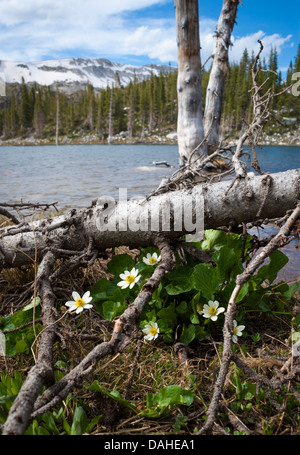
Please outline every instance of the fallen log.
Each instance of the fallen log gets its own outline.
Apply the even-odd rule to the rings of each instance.
[[[192,187],[170,191],[140,200],[127,200],[126,190],[120,190],[119,202],[109,197],[101,197],[92,202],[91,206],[85,209],[75,210],[63,215],[38,221],[9,226],[0,230],[0,269],[5,268],[18,267],[36,260],[39,262],[47,249],[65,254],[74,254],[89,250],[91,255],[109,248],[125,245],[131,248],[153,245],[154,234],[160,233],[170,240],[207,229],[250,222],[260,219],[271,219],[284,216],[288,210],[294,209],[300,199],[300,168],[279,173],[254,176],[250,174],[230,181],[224,181],[211,184],[199,184]]]

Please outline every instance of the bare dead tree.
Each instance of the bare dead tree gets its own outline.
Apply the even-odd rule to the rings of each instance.
[[[178,55],[178,79],[177,83],[178,103],[178,115],[177,128],[180,165],[184,165],[191,161],[190,155],[204,155],[215,150],[219,144],[219,131],[221,119],[221,112],[226,75],[228,70],[228,55],[232,30],[235,22],[239,0],[224,0],[215,35],[213,54],[213,61],[206,96],[204,119],[202,109],[203,105],[201,84],[202,78],[200,48],[198,0],[175,0]]]
[[[213,55],[213,61],[206,93],[205,109],[204,116],[204,132],[207,137],[207,142],[209,153],[213,152],[218,148],[220,141],[219,134],[225,82],[229,64],[228,52],[231,45],[231,37],[237,14],[238,5],[241,3],[240,0],[224,0],[223,3],[214,38]]]
[[[191,152],[201,141],[204,135],[201,83],[202,83],[200,53],[199,21],[198,8],[198,0],[175,0],[178,55],[178,78],[177,82],[178,104],[178,114],[177,129],[180,165],[185,164]],[[201,151],[205,152],[205,148]]]

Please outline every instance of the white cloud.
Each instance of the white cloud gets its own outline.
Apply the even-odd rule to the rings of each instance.
[[[252,50],[256,56],[260,48],[258,41],[259,39],[262,43],[264,48],[261,54],[261,58],[268,58],[272,47],[277,49],[278,54],[282,53],[282,49],[288,45],[291,46],[294,44],[290,42],[292,35],[284,37],[278,34],[267,35],[261,30],[255,33],[242,37],[235,38],[233,34],[232,39],[233,45],[230,51],[230,59],[233,61],[239,61],[244,50],[247,49],[251,56]]]
[[[177,53],[175,19],[175,11],[172,19],[147,17],[136,19],[134,12],[143,8],[168,3],[172,8],[170,0],[35,0],[0,0],[0,59],[18,61],[35,61],[47,58],[58,58],[75,56],[82,57],[105,57],[115,61],[124,60],[126,55],[144,57],[144,60],[151,59],[165,63],[177,61]],[[250,52],[258,50],[257,39],[262,39],[265,47],[264,54],[268,55],[272,44],[277,47],[279,54],[284,46],[291,45],[291,35],[284,37],[278,34],[266,35],[262,30],[250,35],[233,38],[234,44],[230,52],[230,60],[239,60],[245,48]],[[201,48],[201,57],[203,64],[212,52],[214,32],[218,21],[201,17],[200,22]]]

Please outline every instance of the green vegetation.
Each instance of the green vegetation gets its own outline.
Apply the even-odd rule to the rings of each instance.
[[[109,133],[109,116],[110,100],[112,99],[113,136],[119,135],[119,140],[150,141],[152,135],[163,135],[176,130],[177,114],[177,71],[171,67],[167,74],[152,75],[149,80],[138,83],[136,79],[125,87],[121,86],[118,76],[113,89],[108,87],[97,92],[90,84],[85,89],[70,93],[59,90],[58,97],[55,89],[49,87],[8,84],[6,98],[1,100],[0,109],[0,136],[5,139],[30,137],[50,141],[55,141],[57,110],[57,99],[59,106],[59,135],[61,139],[76,141],[85,136],[93,140],[106,140]],[[233,134],[241,129],[245,121],[248,122],[252,114],[251,93],[251,69],[254,59],[254,53],[250,57],[245,49],[241,62],[230,65],[225,88],[223,108],[223,126],[225,134]],[[270,71],[278,71],[276,49],[272,49],[268,61],[264,60],[261,63],[262,69],[268,71],[270,78],[264,89],[272,87],[277,95],[291,84],[291,77],[294,72],[300,71],[300,46],[295,62],[291,61],[286,80],[283,80],[280,71],[277,76]],[[283,117],[297,120],[286,124],[289,130],[296,128],[296,123],[300,118],[299,100],[287,91],[272,99],[272,108],[278,121]],[[284,124],[276,123],[273,117],[265,130],[271,134],[280,131],[285,131]],[[203,98],[204,102],[210,70],[203,71]],[[262,72],[260,76],[262,83],[267,73]]]
[[[234,287],[237,274],[241,273],[253,252],[253,239],[249,235],[245,243],[242,235],[215,230],[206,230],[204,240],[192,243],[198,250],[209,251],[214,264],[197,263],[189,256],[177,256],[176,269],[166,275],[143,312],[140,323],[141,330],[150,322],[157,324],[157,336],[148,341],[142,338],[143,333],[128,347],[128,351],[105,360],[85,379],[82,385],[70,393],[59,409],[53,409],[34,419],[25,434],[43,435],[52,434],[57,435],[102,434],[113,430],[118,434],[168,434],[194,434],[202,427],[210,400],[223,346],[222,335],[224,312],[218,313],[216,318],[204,311],[208,301],[219,302],[219,308],[226,309],[229,297]],[[238,305],[237,322],[245,328],[233,342],[233,352],[244,361],[252,373],[247,375],[235,362],[231,365],[218,418],[219,425],[230,434],[245,434],[241,422],[254,434],[293,433],[299,429],[300,421],[297,397],[300,392],[299,384],[293,385],[293,394],[287,386],[270,388],[256,381],[263,374],[272,377],[283,358],[290,357],[292,343],[299,338],[300,313],[295,312],[299,283],[291,284],[277,280],[278,273],[289,259],[278,249],[271,254],[268,262],[244,285],[237,299]],[[66,312],[59,316],[66,301],[60,298],[57,303],[57,324],[63,328],[54,347],[55,379],[59,380],[84,357],[94,344],[93,332],[104,341],[109,339],[113,319],[122,313],[138,294],[146,279],[151,276],[160,259],[155,248],[148,247],[139,251],[119,251],[106,264],[104,273],[101,265],[101,278],[95,279],[99,271],[94,268],[87,272],[80,271],[67,282],[62,282],[58,292],[66,294],[71,282],[80,292],[90,288],[94,310],[84,310],[79,314]],[[11,314],[5,314],[11,289],[11,302],[15,301],[15,292],[27,271],[17,277],[8,270],[3,276],[0,292],[4,290],[0,330],[5,333],[7,357],[0,358],[0,424],[5,422],[9,410],[34,360],[35,343],[42,328],[39,324],[40,299],[29,298]],[[190,351],[189,360],[185,365],[180,365],[172,347],[178,340]],[[139,271],[140,280],[124,279],[124,272],[134,269]],[[127,285],[120,286],[122,279]],[[132,382],[127,382],[132,373]]]

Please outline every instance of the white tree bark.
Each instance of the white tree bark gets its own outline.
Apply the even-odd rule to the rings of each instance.
[[[231,35],[234,25],[238,8],[239,0],[223,0],[223,4],[217,26],[214,43],[213,54],[213,62],[206,93],[204,120],[204,133],[207,138],[208,151],[216,149],[219,142],[219,133],[221,117],[223,97],[226,76],[228,69],[228,52],[230,44]]]
[[[62,250],[66,253],[82,252],[88,248],[103,251],[107,248],[125,245],[132,248],[152,245],[154,236],[158,231],[171,240],[200,230],[249,222],[259,219],[270,219],[284,216],[287,211],[294,208],[300,199],[300,169],[275,174],[237,179],[232,187],[232,181],[225,181],[213,184],[197,185],[188,190],[172,191],[142,200],[117,201],[99,198],[89,208],[79,211],[74,210],[69,214],[20,226],[16,225],[0,229],[0,268],[17,267],[32,262],[36,257],[39,262],[47,249]]]
[[[184,165],[192,151],[196,148],[203,139],[204,135],[201,84],[202,80],[201,71],[200,48],[198,5],[198,0],[175,0],[178,58],[178,76],[177,83],[178,105],[178,113],[177,128],[180,165]],[[205,147],[200,152],[205,152]]]

